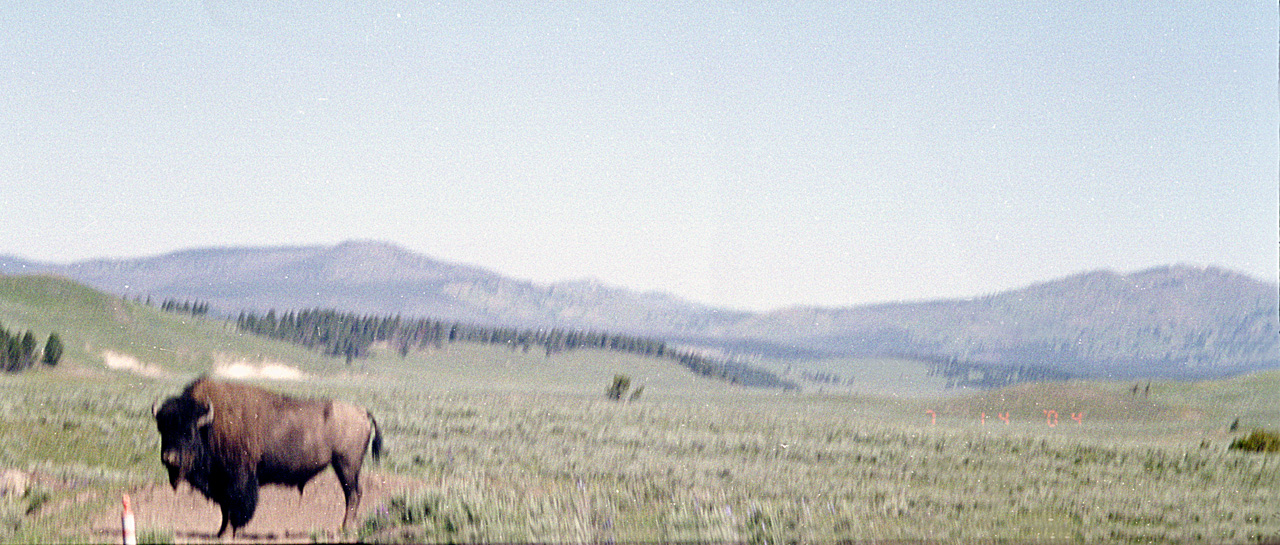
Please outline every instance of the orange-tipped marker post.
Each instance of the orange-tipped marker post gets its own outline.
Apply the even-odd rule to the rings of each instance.
[[[122,496],[123,509],[122,518],[122,541],[123,545],[137,545],[136,528],[135,518],[131,506],[130,496],[127,493]]]

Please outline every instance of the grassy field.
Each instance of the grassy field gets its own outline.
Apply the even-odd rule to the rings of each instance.
[[[1029,385],[942,397],[884,397],[852,393],[783,393],[743,389],[695,377],[670,363],[590,350],[547,356],[499,347],[456,345],[407,357],[380,356],[348,366],[286,345],[237,335],[220,321],[185,319],[53,281],[0,285],[0,322],[11,329],[58,330],[75,350],[61,367],[0,376],[0,466],[32,475],[35,483],[25,495],[0,497],[0,542],[94,541],[85,520],[115,508],[120,489],[165,481],[149,406],[157,397],[174,394],[189,379],[226,361],[282,362],[308,374],[299,381],[257,381],[279,391],[340,397],[371,407],[386,434],[389,453],[377,468],[424,485],[379,507],[361,524],[361,538],[372,541],[488,541],[597,542],[696,540],[758,542],[877,540],[956,542],[1251,542],[1280,540],[1280,456],[1227,451],[1229,440],[1256,427],[1280,428],[1280,372],[1201,383],[1154,382],[1148,395],[1133,396],[1130,383],[1080,382]],[[646,391],[635,403],[611,403],[602,394],[615,373],[627,373]],[[156,376],[106,368],[103,351],[126,354],[164,371]],[[140,527],[143,536],[164,540],[164,532]],[[1235,418],[1242,424],[1235,435],[1226,430]]]
[[[930,364],[917,360],[889,358],[839,357],[807,360],[766,360],[760,363],[784,378],[794,381],[806,391],[839,394],[887,394],[897,396],[914,397],[955,395],[959,390],[947,388],[947,381],[943,376],[929,376]],[[813,373],[823,373],[840,378],[837,382],[819,382],[812,380]]]
[[[1227,451],[1226,421],[1180,417],[1189,398],[1126,400],[1125,385],[1066,384],[1029,387],[1004,393],[1012,423],[999,425],[945,415],[932,424],[925,412],[931,400],[900,401],[862,397],[750,394],[679,397],[618,406],[594,396],[488,392],[446,393],[428,389],[395,391],[391,396],[405,408],[386,418],[398,452],[389,462],[397,472],[421,477],[437,485],[395,503],[366,525],[366,538],[390,540],[535,541],[714,540],[772,542],[856,539],[1066,541],[1246,542],[1280,537],[1280,458]],[[1043,396],[1052,389],[1098,394],[1103,410],[1077,407],[1086,417],[1048,427],[1043,414],[1029,414],[1040,402],[1067,401]],[[1261,397],[1236,408],[1246,421],[1275,426]],[[986,401],[976,397],[944,401],[961,407]],[[1151,408],[1140,413],[1124,409],[1127,403]],[[1256,380],[1263,385],[1275,383],[1273,375]]]

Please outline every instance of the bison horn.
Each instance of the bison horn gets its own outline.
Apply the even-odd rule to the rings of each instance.
[[[159,411],[161,407],[161,403],[160,399],[156,399],[152,406],[152,410],[153,416],[158,416]]]
[[[196,423],[196,429],[210,424],[213,422],[214,414],[214,408],[210,405],[208,412],[199,418]]]

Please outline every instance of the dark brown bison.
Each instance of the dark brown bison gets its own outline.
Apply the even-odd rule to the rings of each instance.
[[[376,461],[382,454],[381,434],[371,412],[355,405],[327,399],[297,399],[247,385],[222,382],[203,377],[192,382],[181,394],[152,407],[161,439],[161,458],[174,488],[184,480],[220,506],[223,520],[217,535],[224,536],[230,524],[233,535],[254,516],[260,485],[275,484],[297,487],[300,493],[307,482],[327,467],[332,465],[345,494],[346,510],[342,526],[344,530],[354,521],[361,495],[358,475],[372,435],[372,454]]]

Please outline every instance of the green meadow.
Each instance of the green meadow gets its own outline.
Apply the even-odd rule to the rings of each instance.
[[[286,367],[302,373],[294,380],[247,379],[290,394],[335,396],[366,405],[376,414],[387,441],[387,457],[366,467],[419,485],[372,508],[352,539],[392,542],[526,542],[723,541],[763,543],[862,540],[953,542],[1160,542],[1245,543],[1280,540],[1280,456],[1227,450],[1231,440],[1255,428],[1280,429],[1280,371],[1197,383],[1153,382],[1148,393],[1132,394],[1132,382],[1029,383],[1000,390],[934,394],[926,381],[910,392],[888,390],[913,367],[911,362],[807,362],[810,368],[861,369],[863,389],[787,392],[745,389],[695,376],[670,362],[608,352],[576,351],[551,355],[492,346],[453,344],[401,358],[386,348],[351,365],[285,344],[238,334],[225,321],[169,314],[56,279],[0,277],[0,324],[45,336],[57,330],[68,348],[59,366],[0,376],[0,467],[34,476],[26,494],[0,497],[0,542],[92,542],[88,520],[115,509],[121,490],[165,482],[149,407],[156,398],[174,394],[195,375],[220,369]],[[608,402],[603,394],[616,374],[627,374],[644,395],[629,403]],[[164,528],[139,528],[151,540],[173,539]]]

